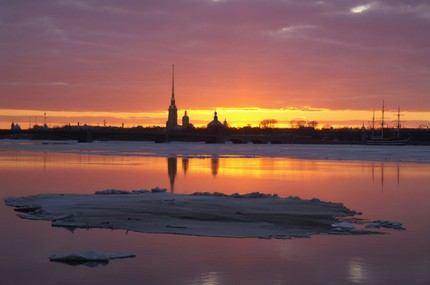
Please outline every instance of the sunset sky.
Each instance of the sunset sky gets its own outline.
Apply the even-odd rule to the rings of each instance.
[[[423,0],[382,0],[378,1],[338,0],[92,0],[0,0],[0,128],[9,128],[11,121],[19,122],[24,129],[36,122],[42,124],[45,111],[50,126],[83,123],[102,126],[105,119],[108,125],[144,126],[165,125],[171,92],[171,67],[175,64],[175,93],[179,119],[187,109],[191,122],[198,126],[208,124],[215,110],[233,126],[258,126],[259,121],[270,118],[278,119],[280,126],[286,126],[290,120],[317,120],[321,125],[346,126],[368,126],[375,108],[377,120],[384,100],[388,124],[393,126],[398,105],[402,112],[402,125],[415,128],[421,124],[430,125],[430,2]]]

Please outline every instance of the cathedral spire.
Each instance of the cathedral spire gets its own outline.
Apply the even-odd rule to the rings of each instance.
[[[178,126],[177,119],[177,108],[175,103],[174,90],[174,65],[172,65],[172,88],[171,103],[168,109],[168,119],[166,122],[166,128],[169,129],[173,129],[177,127]]]
[[[174,105],[175,105],[174,89],[174,65],[172,65],[172,91],[171,104]]]

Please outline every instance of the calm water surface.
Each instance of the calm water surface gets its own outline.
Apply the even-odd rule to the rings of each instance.
[[[49,222],[17,219],[12,208],[0,203],[0,253],[0,284],[152,284],[430,284],[430,165],[425,163],[370,161],[315,160],[268,157],[226,157],[215,155],[187,157],[136,156],[130,155],[124,156],[52,151],[48,146],[45,150],[11,150],[9,146],[6,150],[0,150],[0,171],[1,197],[48,193],[90,193],[104,189],[148,189],[155,186],[164,187],[175,193],[191,193],[197,191],[240,193],[254,192],[277,193],[282,197],[295,196],[340,202],[352,209],[362,212],[364,218],[402,221],[408,231],[391,231],[388,235],[368,236],[316,236],[309,239],[273,240],[217,238],[151,234],[104,230],[77,230],[73,233],[65,229],[51,227]],[[73,266],[48,262],[50,254],[89,249],[104,251],[125,251],[137,254],[135,259],[113,260],[108,265],[99,267]]]

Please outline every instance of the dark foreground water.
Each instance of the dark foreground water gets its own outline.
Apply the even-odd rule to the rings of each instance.
[[[176,145],[171,145],[168,155],[146,155],[142,149],[134,152],[128,149],[127,153],[98,153],[96,144],[90,153],[81,149],[87,147],[72,143],[66,150],[50,145],[28,145],[24,147],[8,142],[7,146],[0,143],[0,198],[43,193],[93,193],[97,190],[116,188],[125,190],[144,189],[160,186],[177,193],[191,193],[197,191],[240,193],[254,192],[277,193],[282,197],[295,196],[340,202],[352,209],[363,212],[363,218],[401,221],[408,231],[389,231],[388,235],[366,236],[337,236],[321,235],[309,239],[275,240],[216,238],[151,234],[104,230],[77,230],[73,232],[60,228],[52,228],[49,222],[23,220],[16,217],[14,210],[0,202],[0,284],[274,284],[430,284],[430,164],[420,161],[397,162],[395,156],[397,150],[402,152],[402,158],[409,149],[415,155],[429,152],[428,148],[396,148],[387,158],[371,161],[373,157],[363,157],[359,160],[305,159],[282,157],[259,157],[260,146],[241,146],[257,156],[227,154],[214,153],[211,145],[197,145],[200,154],[174,156]],[[90,249],[110,252],[123,251],[135,253],[137,258],[111,261],[108,265],[95,267],[73,266],[50,262],[48,258],[51,254]],[[303,150],[302,146],[270,146],[283,151],[313,152],[311,148]],[[114,148],[129,148],[131,144],[117,143]],[[326,153],[336,153],[335,147],[329,147]],[[373,148],[371,152],[378,152],[378,148]],[[351,145],[351,152],[357,150]]]

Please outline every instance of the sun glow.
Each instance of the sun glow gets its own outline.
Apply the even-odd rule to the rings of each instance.
[[[291,121],[300,120],[308,122],[313,121],[318,122],[317,128],[328,127],[354,127],[369,126],[373,115],[373,110],[335,110],[305,106],[300,108],[282,108],[274,109],[254,107],[231,108],[227,107],[222,107],[211,109],[186,109],[191,124],[197,127],[206,127],[209,122],[213,120],[215,111],[217,112],[218,118],[221,122],[226,121],[230,127],[259,127],[263,120],[272,119],[278,122],[273,127],[284,128],[291,128]],[[26,129],[35,125],[43,125],[45,119],[44,115],[46,112],[46,120],[48,127],[59,127],[67,125],[86,125],[97,126],[134,127],[139,126],[148,127],[157,126],[164,127],[167,119],[167,111],[141,112],[73,112],[41,110],[0,110],[0,129],[9,129],[12,122],[19,123],[22,129]],[[421,125],[430,125],[430,113],[424,112],[402,111],[401,122],[404,127],[417,127]],[[386,110],[385,119],[388,127],[393,127],[397,118],[396,110]],[[185,111],[181,109],[178,112],[178,124],[182,123],[181,119]],[[377,112],[375,120],[377,125],[381,118]]]

